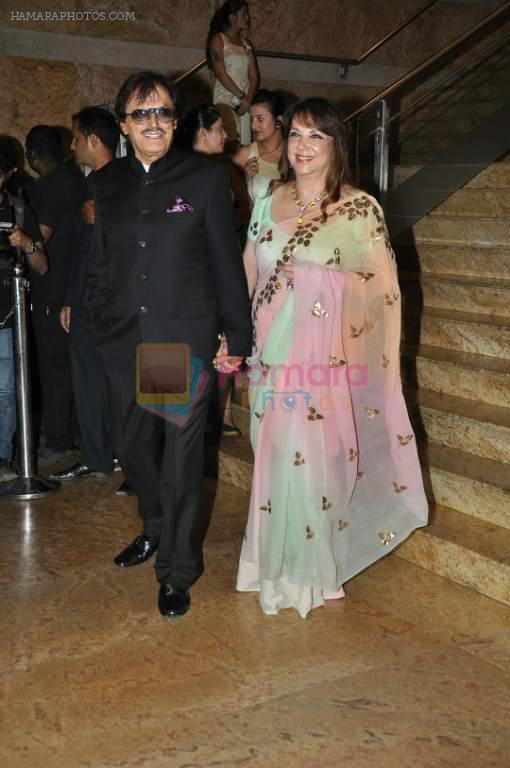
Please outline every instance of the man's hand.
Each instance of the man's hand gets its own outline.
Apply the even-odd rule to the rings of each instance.
[[[238,356],[228,356],[228,345],[224,333],[220,337],[220,344],[213,362],[213,367],[221,373],[230,374],[237,372],[241,365],[243,358]]]
[[[11,246],[21,248],[24,252],[31,251],[33,246],[33,242],[31,238],[27,235],[16,225],[13,229],[9,235],[9,241]]]
[[[95,220],[95,209],[93,200],[88,200],[83,203],[82,209],[82,218],[85,223],[93,225]]]
[[[60,322],[61,326],[66,333],[69,333],[70,329],[71,315],[71,306],[63,306],[60,311]]]

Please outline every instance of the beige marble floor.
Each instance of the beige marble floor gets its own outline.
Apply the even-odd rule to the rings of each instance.
[[[119,477],[83,480],[66,486],[58,495],[35,503],[0,501],[1,555],[0,764],[5,768],[331,768],[507,768],[510,764],[510,612],[508,608],[390,556],[347,584],[348,599],[317,610],[305,621],[289,610],[274,618],[261,615],[255,595],[234,593],[233,586],[247,500],[240,490],[207,482],[205,504],[215,504],[206,550],[206,574],[192,591],[192,608],[185,618],[174,623],[161,620],[156,605],[156,588],[151,564],[121,572],[111,562],[112,555],[139,530],[134,500],[111,495]]]

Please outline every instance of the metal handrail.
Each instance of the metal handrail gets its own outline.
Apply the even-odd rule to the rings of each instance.
[[[358,65],[364,61],[386,43],[394,37],[420,16],[432,6],[438,2],[438,0],[430,0],[422,6],[392,30],[371,46],[359,58],[341,58],[314,56],[295,54],[282,52],[262,51],[257,51],[257,56],[262,57],[304,61],[323,63],[328,63],[350,65]],[[184,72],[179,75],[173,80],[174,84],[179,84],[204,67],[208,61],[204,56]]]
[[[461,44],[486,26],[495,19],[503,15],[510,10],[510,0],[509,0],[496,9],[441,49],[423,62],[410,72],[400,78],[392,84],[384,89],[363,105],[346,117],[346,121],[349,122],[357,118],[377,105],[381,101],[394,93],[430,66],[445,56]]]
[[[397,119],[416,108],[418,104],[425,100],[442,87],[448,83],[466,70],[473,69],[476,64],[489,56],[496,50],[504,46],[507,40],[510,40],[510,31],[501,38],[496,40],[481,51],[477,55],[442,79],[434,83],[432,87],[427,90],[398,112],[392,114],[389,118],[385,120],[385,125],[390,125]],[[378,128],[374,128],[364,135],[361,141],[365,142],[378,132]],[[347,120],[351,119],[348,116]]]
[[[499,50],[510,38],[510,31],[501,38],[496,40],[487,46],[474,57],[441,80],[437,82],[431,87],[398,112],[393,114],[386,122],[390,125],[393,121],[412,110],[420,103],[455,78],[466,70],[473,68],[475,64],[491,55],[495,50]]]
[[[207,61],[205,57],[198,61],[182,74],[173,79],[174,84],[176,85],[183,81],[201,69],[206,65]]]
[[[357,59],[354,63],[358,64],[362,62],[371,55],[392,38],[425,12],[430,7],[435,4],[436,0],[431,1],[433,2],[429,2],[420,8],[406,20],[399,25],[392,31],[382,38]]]

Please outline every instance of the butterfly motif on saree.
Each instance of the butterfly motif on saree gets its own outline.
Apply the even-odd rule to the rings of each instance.
[[[379,532],[378,535],[381,542],[383,546],[387,546],[392,540],[396,536],[396,532],[392,530],[393,531],[383,532]]]
[[[316,301],[310,311],[313,316],[321,319],[328,317],[328,311],[324,309],[319,301]]]

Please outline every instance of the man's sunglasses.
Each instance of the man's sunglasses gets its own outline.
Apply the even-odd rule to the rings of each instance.
[[[175,110],[168,107],[157,107],[155,108],[140,108],[128,113],[124,113],[123,118],[130,116],[133,122],[137,124],[142,124],[148,122],[150,119],[150,115],[153,114],[160,123],[169,123],[173,121],[175,117]]]

